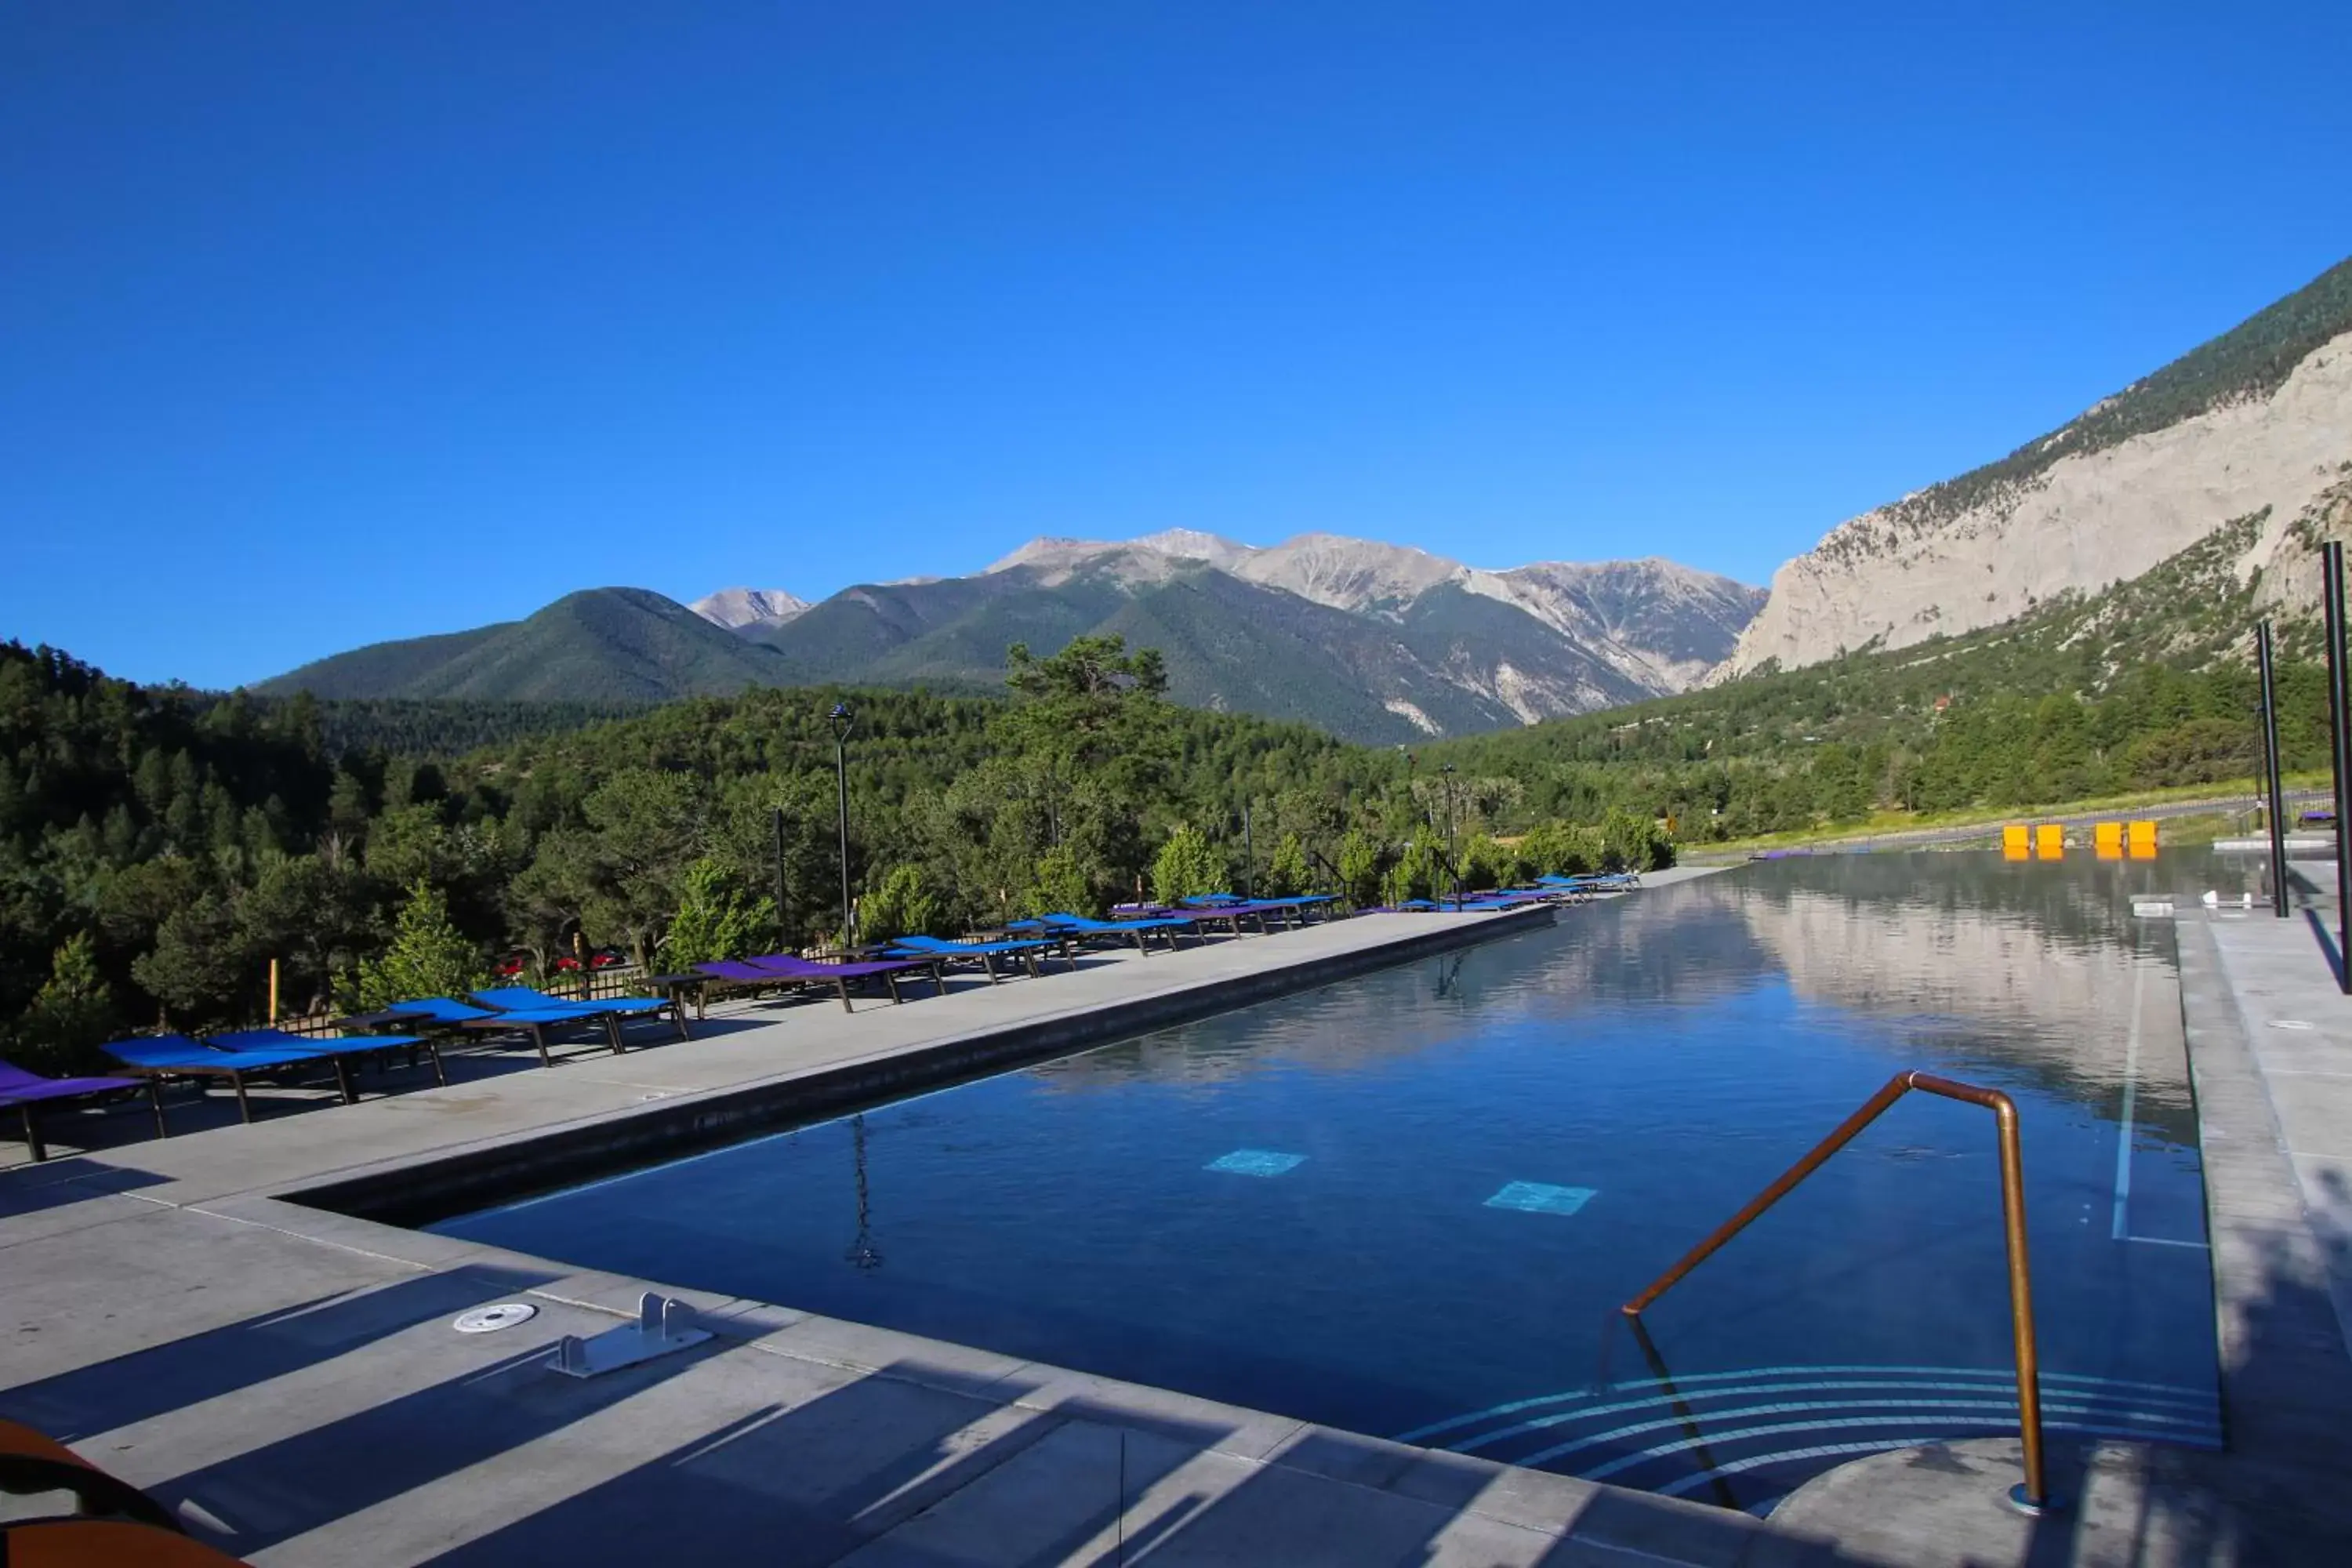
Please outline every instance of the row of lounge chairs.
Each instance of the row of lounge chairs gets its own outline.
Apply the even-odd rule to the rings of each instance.
[[[236,1097],[241,1121],[253,1120],[247,1079],[330,1073],[343,1103],[357,1100],[355,1071],[397,1053],[428,1060],[437,1083],[447,1083],[440,1048],[450,1037],[525,1036],[534,1044],[543,1066],[552,1064],[549,1037],[564,1030],[600,1030],[614,1053],[625,1049],[625,1024],[667,1015],[681,1038],[691,1037],[677,987],[667,996],[568,1000],[524,985],[479,990],[464,998],[414,998],[341,1022],[351,1033],[330,1037],[299,1036],[270,1027],[204,1036],[160,1034],[118,1040],[102,1047],[124,1076],[50,1079],[0,1061],[0,1108],[16,1110],[33,1159],[47,1157],[37,1120],[41,1108],[147,1092],[159,1136],[169,1136],[162,1089],[174,1079],[227,1083]],[[992,984],[1003,979],[1000,964],[1036,975],[1056,955],[1075,969],[1078,949],[1092,942],[1131,942],[1143,952],[1155,937],[1172,947],[1183,937],[1201,942],[1211,926],[1239,935],[1248,922],[1264,931],[1303,923],[1335,902],[1329,896],[1255,900],[1217,893],[1160,905],[1126,906],[1109,921],[1062,912],[1012,923],[1013,937],[985,942],[953,942],[916,935],[895,940],[877,959],[819,963],[788,953],[699,964],[694,977],[699,1016],[711,992],[730,987],[821,986],[833,989],[847,1010],[853,984],[881,984],[897,1003],[904,979],[927,977],[942,995],[949,964],[977,963]]]
[[[1255,921],[1261,931],[1299,923],[1336,901],[1327,895],[1249,901],[1226,893],[1183,900],[1177,906],[1131,905],[1116,910],[1117,920],[1099,920],[1062,911],[1009,922],[1005,939],[959,942],[925,936],[902,936],[885,945],[879,956],[864,960],[818,963],[782,953],[697,964],[698,1011],[715,991],[819,985],[834,988],[845,1011],[852,1006],[852,984],[880,984],[899,1003],[901,979],[927,977],[942,995],[947,964],[976,963],[992,984],[1003,981],[1001,964],[1038,975],[1046,962],[1058,955],[1075,969],[1078,948],[1092,942],[1129,942],[1145,953],[1155,937],[1173,948],[1182,938],[1205,941],[1204,926],[1221,925],[1238,935],[1244,921]]]
[[[1474,912],[1516,909],[1546,902],[1580,901],[1604,894],[1636,889],[1641,884],[1638,873],[1630,872],[1572,875],[1545,875],[1526,885],[1432,899],[1415,899],[1381,907],[1365,912]]]
[[[244,1029],[199,1037],[170,1032],[120,1039],[100,1047],[125,1076],[51,1079],[0,1061],[0,1107],[16,1109],[32,1159],[47,1157],[37,1118],[45,1106],[88,1102],[145,1089],[160,1136],[170,1135],[162,1089],[173,1081],[226,1082],[235,1095],[242,1121],[253,1120],[247,1080],[257,1077],[280,1079],[308,1072],[331,1074],[341,1102],[357,1100],[356,1070],[395,1055],[428,1061],[437,1083],[447,1084],[440,1047],[447,1036],[522,1035],[533,1040],[543,1065],[551,1065],[548,1035],[562,1028],[600,1030],[614,1051],[624,1049],[623,1023],[668,1012],[682,1038],[689,1034],[682,1013],[672,1001],[656,998],[562,999],[528,987],[507,987],[474,993],[470,1001],[421,997],[341,1022],[345,1027],[365,1031],[328,1037],[297,1035],[275,1028]],[[415,1032],[375,1033],[386,1026]]]

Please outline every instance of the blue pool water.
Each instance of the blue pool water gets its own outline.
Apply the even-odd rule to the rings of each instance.
[[[445,1223],[436,1229],[571,1262],[778,1302],[1429,1445],[1751,1509],[1853,1454],[1937,1437],[2014,1432],[2015,1409],[1992,1120],[1983,1110],[1914,1095],[1652,1309],[1636,1334],[1615,1310],[1903,1068],[2007,1089],[2021,1105],[2048,1426],[2209,1447],[2220,1438],[2202,1194],[2168,932],[2128,921],[2126,888],[2168,881],[2172,865],[2021,864],[1955,855],[1779,861],[1562,913],[1557,926],[803,1129]]]

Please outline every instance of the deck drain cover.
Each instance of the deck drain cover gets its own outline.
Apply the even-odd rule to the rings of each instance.
[[[2279,1018],[2270,1020],[2271,1026],[2289,1030],[2300,1031],[2312,1029],[2314,1026],[2307,1021],[2296,1019]]]
[[[459,1332],[472,1334],[491,1332],[511,1327],[529,1321],[536,1315],[538,1309],[530,1303],[509,1302],[475,1309],[460,1314],[454,1321],[453,1326]]]

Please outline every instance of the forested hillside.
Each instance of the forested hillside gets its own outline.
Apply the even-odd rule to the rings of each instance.
[[[194,1026],[260,1016],[268,960],[280,961],[288,1010],[373,1003],[425,984],[458,985],[507,952],[544,973],[583,942],[667,967],[839,931],[832,708],[847,704],[852,878],[866,938],[918,929],[953,933],[1029,911],[1099,909],[1139,889],[1205,891],[1249,878],[1243,844],[1255,842],[1256,889],[1346,886],[1360,900],[1430,892],[1441,875],[1430,819],[1441,797],[1401,752],[1352,746],[1309,729],[1171,705],[1157,655],[1085,638],[1052,659],[1014,652],[1009,700],[842,689],[755,689],[431,759],[331,742],[320,705],[150,689],[110,679],[56,651],[0,644],[0,1047],[26,1065],[72,1066],[106,1034],[164,1021]],[[1664,853],[1646,822],[1628,818],[1538,836],[1549,868],[1653,860]],[[381,741],[513,722],[505,708],[401,706],[341,709],[336,729]],[[1507,799],[1455,792],[1463,829],[1507,818]],[[1486,844],[1468,857],[1474,879],[1516,875],[1517,862]],[[776,811],[783,822],[782,908],[776,907]]]
[[[1446,879],[1445,846],[1473,887],[1544,870],[1663,861],[1660,816],[1696,841],[1860,819],[1877,807],[2016,806],[2251,775],[2259,731],[2244,644],[2255,590],[2229,568],[2249,517],[2138,579],[1973,635],[1749,678],[1676,698],[1422,749],[1356,746],[1305,726],[1175,705],[1160,653],[1089,636],[1042,660],[1013,648],[1001,697],[766,687],[602,718],[593,706],[229,699],[112,680],[58,652],[0,644],[0,1042],[17,1058],[65,1064],[110,1029],[257,1017],[268,960],[281,961],[289,1008],[373,1001],[435,973],[456,984],[503,952],[544,973],[581,943],[622,948],[662,968],[839,932],[832,708],[850,707],[851,878],[863,936],[992,926],[1011,915],[1232,886],[1339,889],[1359,902],[1426,893]],[[2326,700],[2317,667],[2287,659],[2282,727],[2291,766],[2325,762]],[[785,828],[781,910],[775,868],[776,811]]]

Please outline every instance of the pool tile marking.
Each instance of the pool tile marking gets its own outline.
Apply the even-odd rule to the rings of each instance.
[[[1306,1155],[1252,1149],[1240,1149],[1212,1161],[1203,1169],[1261,1177],[1271,1177],[1284,1174],[1305,1162]]]
[[[1485,1206],[1516,1211],[1571,1215],[1580,1211],[1597,1193],[1595,1189],[1545,1184],[1517,1181],[1507,1184],[1485,1202]]]

